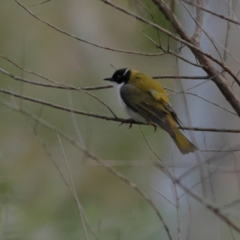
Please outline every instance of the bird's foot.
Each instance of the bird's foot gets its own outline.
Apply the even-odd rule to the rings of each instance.
[[[132,125],[135,121],[132,119],[130,118],[126,120],[128,122],[123,122],[118,125],[121,126],[123,124],[129,124],[129,129],[132,128]]]
[[[151,124],[154,128],[154,132],[156,132],[157,128],[157,125],[153,123]]]

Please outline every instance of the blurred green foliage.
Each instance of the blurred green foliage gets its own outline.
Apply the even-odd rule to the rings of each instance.
[[[84,239],[85,235],[76,201],[62,179],[53,161],[58,165],[70,186],[70,180],[56,133],[28,117],[1,104],[1,123],[0,127],[1,175],[1,212],[2,216],[1,229],[2,239]],[[114,69],[110,66],[136,68],[153,75],[159,73],[157,65],[163,65],[166,58],[147,58],[136,55],[122,54],[93,47],[66,36],[45,25],[31,16],[13,1],[2,0],[0,12],[0,53],[25,68],[39,73],[58,82],[70,84],[79,87],[104,85],[103,78],[112,75]],[[94,166],[93,161],[62,138],[64,148],[70,167],[79,199],[94,231],[103,239],[132,239],[159,238],[159,234],[165,236],[162,226],[155,214],[142,198],[128,186],[99,166]],[[146,35],[158,42],[158,35],[156,31],[141,23],[97,1],[53,1],[32,7],[33,1],[22,1],[24,5],[36,15],[67,32],[99,45],[144,52],[156,52],[157,50],[145,36]],[[126,125],[119,127],[117,123],[72,114],[48,107],[7,96],[1,95],[1,98],[16,104],[28,112],[39,116],[77,140],[79,132],[88,150],[103,159],[126,162],[130,160],[139,161],[148,159],[150,164],[154,157],[145,147],[145,143],[138,126],[134,126],[130,131]],[[1,73],[1,87],[33,97],[57,104],[103,115],[111,116],[110,112],[95,99],[81,92],[39,87],[15,81]],[[137,169],[130,167],[116,167],[119,171],[138,183],[139,187],[148,191],[147,177],[151,172],[151,168]],[[112,89],[92,92],[111,107],[118,116],[126,117],[119,107],[115,94]],[[34,81],[42,80],[17,68],[7,61],[0,59],[1,67],[13,74]],[[146,18],[152,20],[151,16],[143,6],[137,3],[119,1],[119,3]],[[166,28],[167,24],[152,3],[145,5],[154,16],[154,20]],[[152,128],[141,127],[153,145],[159,148],[154,139],[161,139],[160,131],[155,135]],[[94,237],[86,226],[91,240]],[[162,42],[167,38],[161,35]]]

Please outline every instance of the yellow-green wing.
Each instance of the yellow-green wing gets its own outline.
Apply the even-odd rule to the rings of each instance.
[[[150,93],[153,97],[153,98],[161,103],[162,103],[162,104],[167,111],[171,114],[173,118],[178,124],[178,125],[183,127],[183,125],[179,118],[178,119],[177,115],[170,104],[170,103],[165,101],[163,97],[162,99],[162,94],[153,89],[150,92]]]
[[[121,96],[125,104],[134,111],[141,115],[146,121],[150,123],[154,123],[168,132],[171,136],[175,135],[172,124],[173,124],[168,117],[170,113],[170,111],[160,102],[155,100],[150,94],[143,91],[129,84],[124,84],[126,85],[123,85],[120,91]]]

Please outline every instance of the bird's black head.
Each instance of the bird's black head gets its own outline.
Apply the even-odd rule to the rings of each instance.
[[[122,82],[126,83],[128,82],[130,78],[131,70],[127,68],[123,68],[125,69],[120,69],[116,71],[115,72],[111,78],[105,78],[104,80],[118,83],[119,84],[124,83]]]

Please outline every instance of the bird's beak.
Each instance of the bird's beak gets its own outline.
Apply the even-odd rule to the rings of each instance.
[[[112,81],[112,78],[106,78],[103,80],[108,81]]]

